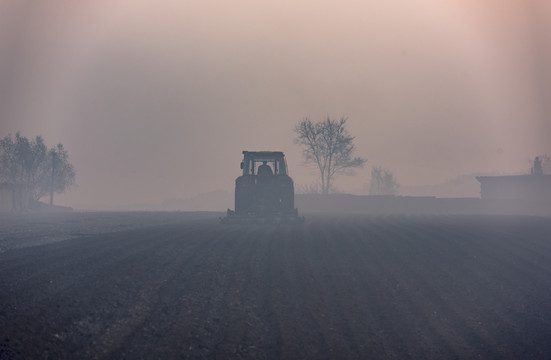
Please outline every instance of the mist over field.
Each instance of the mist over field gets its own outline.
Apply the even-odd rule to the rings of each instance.
[[[0,359],[474,359],[551,359],[551,221],[551,8],[548,0],[306,0],[302,1],[130,0],[0,0]]]
[[[372,166],[383,165],[395,174],[401,186],[421,192],[420,187],[448,182],[468,173],[515,174],[528,172],[535,155],[551,154],[550,80],[551,4],[543,0],[461,0],[326,1],[282,1],[275,3],[241,0],[232,2],[119,0],[114,2],[5,0],[0,3],[0,138],[18,131],[29,138],[41,134],[49,144],[63,143],[75,165],[78,187],[55,198],[58,203],[81,209],[145,208],[218,191],[232,192],[243,150],[281,150],[287,154],[290,172],[297,186],[316,183],[316,169],[303,166],[302,149],[293,142],[293,128],[303,117],[347,116],[350,133],[355,137],[356,153],[369,161],[355,176],[340,176],[335,184],[339,191],[364,194]]]

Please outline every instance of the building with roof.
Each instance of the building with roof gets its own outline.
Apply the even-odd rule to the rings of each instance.
[[[481,183],[481,198],[489,200],[524,200],[538,202],[551,202],[551,175],[517,175],[513,176],[479,176],[475,178]]]
[[[523,175],[501,176],[479,176],[475,178],[481,183],[481,198],[485,200],[517,200],[535,202],[551,202],[551,175],[543,174],[542,162],[537,156],[534,161],[534,165],[531,170],[531,174]]]

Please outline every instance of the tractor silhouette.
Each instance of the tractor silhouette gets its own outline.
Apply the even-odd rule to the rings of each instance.
[[[294,222],[303,222],[304,218],[298,216],[298,211],[294,206],[294,184],[292,179],[288,174],[288,169],[284,153],[277,151],[243,151],[244,156],[241,163],[242,175],[235,180],[235,211],[228,209],[227,216],[220,220],[224,223],[271,223]]]

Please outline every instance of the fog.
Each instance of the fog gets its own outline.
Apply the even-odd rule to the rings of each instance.
[[[19,131],[27,137],[42,135],[48,144],[64,143],[76,168],[78,187],[56,198],[56,202],[84,209],[115,208],[135,204],[157,204],[172,198],[192,197],[219,189],[231,191],[238,176],[242,150],[284,150],[296,185],[315,183],[316,169],[303,166],[300,148],[293,141],[293,126],[304,117],[349,116],[349,132],[355,136],[356,155],[369,159],[366,167],[352,176],[337,177],[337,189],[360,194],[368,180],[371,166],[381,165],[393,172],[402,186],[417,186],[444,182],[461,175],[480,172],[507,174],[529,172],[533,156],[551,153],[551,73],[548,69],[551,57],[551,4],[543,0],[504,0],[278,1],[171,1],[167,0],[66,1],[1,0],[0,11],[0,137]]]

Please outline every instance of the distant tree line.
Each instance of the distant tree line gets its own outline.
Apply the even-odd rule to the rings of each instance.
[[[9,135],[0,140],[0,184],[16,189],[27,191],[31,199],[37,201],[49,194],[50,199],[52,205],[54,193],[62,193],[75,184],[75,173],[74,166],[70,163],[68,152],[61,143],[48,149],[41,135],[29,140],[18,132],[15,136]]]
[[[371,178],[369,191],[369,195],[397,195],[399,186],[395,177],[393,173],[379,166],[372,168],[371,174]]]
[[[551,156],[545,154],[539,156],[542,162],[542,170],[544,174],[551,174]]]

